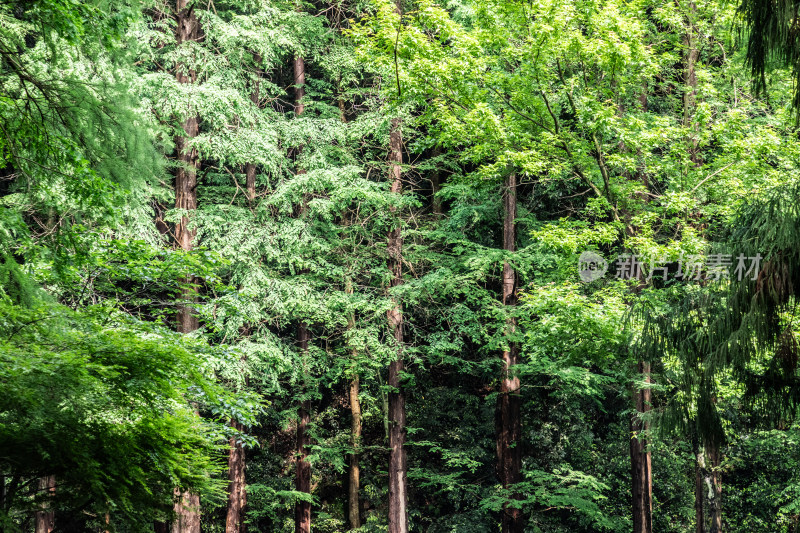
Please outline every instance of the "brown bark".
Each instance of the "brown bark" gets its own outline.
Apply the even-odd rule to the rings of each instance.
[[[349,393],[352,419],[351,434],[351,444],[353,448],[350,458],[348,515],[351,529],[357,529],[361,526],[360,519],[359,491],[360,487],[360,445],[362,429],[362,423],[360,402],[358,397],[359,393],[359,379],[357,374],[351,380]]]
[[[190,213],[197,209],[197,171],[200,165],[198,151],[191,146],[190,140],[199,134],[199,118],[194,115],[189,117],[181,124],[186,135],[176,135],[175,142],[178,165],[175,176],[175,207]],[[176,517],[171,533],[200,533],[200,505],[199,496],[189,492],[181,493],[177,488],[174,509]],[[186,42],[199,41],[202,35],[199,22],[193,7],[189,6],[188,0],[176,0],[175,9],[177,22],[176,31],[176,42],[178,46]],[[187,278],[183,280],[186,285],[182,292],[182,303],[178,305],[177,320],[177,332],[188,333],[197,329],[199,325],[197,317],[193,314],[192,303],[196,298],[195,291],[191,286],[195,280]],[[176,246],[186,251],[191,250],[196,231],[189,227],[190,223],[188,216],[182,216],[175,228]],[[176,68],[176,80],[184,85],[197,82],[197,71],[179,63]]]
[[[229,442],[228,472],[229,478],[229,492],[226,519],[226,533],[242,533],[247,530],[244,521],[244,511],[247,501],[245,472],[246,462],[243,444],[232,437]],[[255,197],[256,166],[248,162],[245,166],[247,199],[251,202]],[[260,77],[262,73],[260,67],[256,66],[256,79],[250,97],[253,104],[258,108],[260,101]],[[235,420],[231,420],[231,426],[238,431],[243,431],[243,426]],[[262,58],[256,52],[253,56],[256,65],[261,64]]]
[[[229,483],[228,489],[229,493],[226,518],[226,526],[225,533],[244,533],[244,510],[247,498],[245,479],[245,452],[242,442],[233,437],[229,441],[228,469]],[[238,431],[242,431],[244,426],[232,419],[231,426]]]
[[[695,508],[696,524],[695,533],[705,533],[704,512],[704,478],[703,471],[705,468],[705,463],[702,451],[698,450],[696,453],[695,470]]]
[[[642,388],[634,387],[633,395],[635,410],[631,416],[630,425],[631,432],[630,443],[632,489],[633,533],[652,533],[652,489],[651,454],[649,450],[646,435],[650,428],[648,421],[642,422],[641,415],[650,411],[651,393],[650,388]],[[637,370],[644,378],[646,383],[650,383],[650,362],[639,362]]]
[[[298,410],[298,418],[296,436],[296,468],[295,487],[296,491],[311,494],[311,470],[310,465],[306,459],[308,455],[310,442],[307,431],[310,420],[310,401],[304,400]],[[297,501],[295,507],[295,533],[311,533],[311,503],[306,501]],[[298,327],[298,342],[301,353],[307,353],[310,338],[310,334],[306,325],[301,323]]]
[[[691,127],[693,131],[689,135],[688,139],[690,159],[695,166],[702,164],[698,150],[697,125],[691,116],[695,109],[697,90],[696,92],[697,82],[696,68],[700,54],[697,44],[697,30],[694,24],[696,16],[696,5],[694,1],[688,2],[687,24],[686,33],[684,34],[683,43],[686,51],[685,62],[683,105],[683,125],[687,128]]]
[[[181,124],[186,135],[177,135],[175,139],[178,166],[175,177],[175,208],[191,213],[197,209],[196,189],[197,185],[197,170],[199,166],[199,156],[197,150],[190,146],[190,140],[199,134],[199,121],[197,116],[190,116]],[[193,8],[187,6],[188,0],[176,0],[176,14],[177,20],[176,37],[178,45],[191,41],[197,41],[200,37],[200,25]],[[178,332],[186,333],[196,330],[198,326],[197,318],[193,315],[190,303],[194,298],[194,290],[188,287],[183,291],[182,298],[185,303],[178,306],[177,327]],[[175,240],[177,246],[186,251],[191,250],[196,231],[191,228],[188,216],[182,216],[175,229]],[[196,82],[197,76],[195,71],[179,64],[176,69],[176,78],[179,83],[188,84]],[[194,280],[187,279],[183,281],[188,285]]]
[[[710,533],[722,533],[722,506],[721,502],[722,490],[722,483],[720,467],[721,463],[721,452],[718,445],[714,442],[707,442],[705,448],[706,454],[708,459],[706,484],[707,482],[709,498]]]
[[[252,163],[246,163],[245,168],[246,184],[247,198],[250,202],[255,198],[256,192],[256,166]]]
[[[406,420],[405,395],[400,383],[401,375],[404,369],[403,352],[403,318],[401,302],[395,300],[394,305],[387,313],[389,327],[396,343],[397,359],[390,364],[388,382],[390,389],[388,396],[389,442],[390,451],[389,470],[389,514],[388,519],[389,533],[406,533],[408,529],[407,506],[407,469],[405,444],[406,434]],[[394,118],[391,123],[390,136],[390,169],[391,191],[396,194],[402,194],[402,136],[400,119]],[[396,287],[402,283],[402,232],[398,222],[387,234],[388,267],[392,275],[391,287]]]
[[[199,496],[190,492],[181,492],[176,488],[175,490],[176,502],[174,506],[174,510],[176,517],[172,527],[172,533],[200,533],[200,503]]]
[[[48,505],[44,503],[39,511],[35,512],[35,533],[52,533],[55,523],[55,515],[54,511],[50,510]],[[56,487],[55,476],[50,475],[39,478],[38,488],[40,492],[46,493],[45,498],[51,498],[55,493]]]
[[[304,110],[305,80],[305,65],[304,58],[300,56],[295,56],[293,63],[293,76],[295,88],[295,100],[294,102],[295,116],[298,117],[303,114]],[[305,170],[298,164],[296,171],[296,175],[304,174]],[[296,159],[299,159],[301,153],[304,147],[300,146],[296,153]],[[304,199],[301,211],[305,211],[305,197]]]
[[[362,416],[359,395],[359,377],[357,369],[358,361],[358,352],[356,346],[351,344],[351,379],[349,389],[349,397],[351,413],[351,441],[352,451],[350,455],[348,494],[348,518],[352,529],[357,529],[361,526],[360,517],[359,492],[360,486],[360,452],[362,428]],[[355,313],[351,312],[348,318],[348,329],[352,332],[355,328]],[[348,295],[352,295],[353,291],[352,281],[348,278],[346,282],[346,291]]]
[[[497,474],[503,488],[507,490],[522,481],[521,470],[522,449],[521,445],[520,390],[520,381],[513,368],[518,364],[519,354],[519,344],[510,339],[507,348],[502,351],[502,373],[496,413]],[[516,235],[515,224],[517,205],[517,188],[516,175],[512,173],[506,179],[503,192],[504,220],[503,231],[503,248],[509,252],[514,252]],[[510,308],[516,306],[516,273],[511,264],[505,261],[502,276],[503,304]],[[524,530],[525,522],[520,509],[505,505],[501,514],[502,533],[520,533]],[[509,335],[514,335],[516,327],[516,320],[509,317],[506,328]]]
[[[252,163],[245,164],[246,188],[248,201],[252,201],[255,197],[256,193],[256,166]],[[260,104],[260,77],[262,74],[261,68],[257,66],[256,69],[256,78],[251,95],[251,102],[258,108]],[[262,60],[261,56],[258,53],[253,55],[256,65],[260,64]]]
[[[304,58],[298,55],[294,59],[294,74],[293,79],[294,83],[295,107],[295,115],[298,116],[304,112],[304,103],[303,101],[305,93],[305,71]]]
[[[306,400],[301,402],[298,411],[298,419],[296,435],[296,464],[295,489],[300,492],[311,494],[311,467],[307,460],[309,441],[307,430],[310,420],[310,401]],[[295,115],[300,116],[304,110],[303,102],[305,79],[305,66],[304,59],[296,55],[293,62],[293,68],[295,91]],[[295,505],[295,533],[311,533],[311,502],[297,501]],[[303,357],[307,354],[310,338],[310,334],[307,324],[300,322],[297,327],[297,338],[300,351]],[[305,198],[300,209],[301,214],[306,210]],[[298,167],[296,174],[301,174],[305,171]]]

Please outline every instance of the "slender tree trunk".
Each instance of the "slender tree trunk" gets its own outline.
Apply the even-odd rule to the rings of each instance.
[[[229,484],[228,488],[229,492],[226,519],[226,526],[225,533],[243,533],[245,528],[243,522],[247,496],[246,492],[245,475],[245,452],[242,442],[233,437],[229,441],[228,471],[229,479]],[[230,425],[235,429],[239,431],[243,431],[243,426],[239,423],[233,420]]]
[[[443,212],[443,208],[441,198],[437,195],[441,189],[441,180],[442,176],[437,163],[437,167],[431,172],[432,204],[432,212],[436,215],[441,215]],[[432,154],[434,158],[438,157],[441,153],[439,146],[435,146]]]
[[[35,513],[35,533],[52,533],[55,523],[55,515],[54,511],[50,509],[46,502],[40,510]],[[38,487],[40,492],[47,492],[46,497],[51,498],[55,493],[56,487],[55,476],[45,476],[39,479]]]
[[[389,498],[388,533],[408,533],[407,493],[407,459],[405,446],[406,434],[406,417],[405,394],[401,384],[401,376],[404,370],[403,336],[403,314],[401,301],[395,299],[393,307],[387,312],[388,324],[396,344],[397,358],[390,364],[388,376],[388,421],[390,454],[389,463]],[[390,170],[391,192],[398,195],[402,193],[402,139],[401,121],[398,117],[391,120],[390,133]],[[394,227],[389,230],[387,237],[388,267],[392,275],[391,287],[396,287],[402,284],[402,228],[397,220]],[[395,11],[401,18],[403,13],[401,0],[396,0]],[[397,82],[399,92],[400,84],[398,77]]]
[[[389,327],[395,341],[397,352],[397,359],[390,364],[388,382],[390,389],[388,396],[389,442],[390,449],[389,472],[389,514],[388,519],[389,533],[406,533],[408,529],[407,504],[407,472],[406,451],[404,445],[406,437],[406,419],[405,396],[401,386],[401,375],[404,369],[403,352],[403,318],[401,302],[395,300],[394,305],[387,313]],[[402,135],[400,119],[396,118],[391,121],[390,138],[390,176],[392,193],[400,195],[402,191]],[[402,283],[402,235],[399,223],[389,231],[387,238],[388,266],[392,276],[391,286],[396,287]]]
[[[296,436],[296,467],[295,488],[298,492],[311,493],[311,467],[307,460],[309,441],[307,430],[310,420],[310,401],[305,400],[300,403],[298,410],[298,422]],[[295,102],[295,115],[300,116],[304,110],[305,63],[303,57],[295,56],[293,63]],[[306,501],[298,501],[295,506],[295,533],[311,533],[311,503]],[[310,338],[310,334],[307,324],[300,322],[297,327],[297,338],[300,351],[303,357],[307,354]],[[304,199],[300,210],[301,214],[306,210]],[[303,174],[304,170],[298,166],[297,175]]]
[[[349,387],[349,398],[351,413],[351,441],[352,451],[350,456],[348,494],[348,517],[351,529],[357,529],[361,526],[359,497],[360,483],[360,452],[362,428],[362,417],[359,396],[358,352],[355,345],[351,343],[351,360],[350,364],[351,370],[351,379]],[[348,318],[348,329],[352,332],[355,328],[355,313],[351,312]],[[346,285],[346,291],[348,295],[352,295],[353,291],[352,281],[348,277]]]
[[[696,457],[695,466],[695,510],[696,524],[695,533],[705,533],[704,506],[704,476],[703,472],[705,468],[705,462],[703,452],[698,446],[695,453]]]
[[[176,136],[175,141],[178,163],[175,179],[175,207],[191,213],[197,209],[197,170],[199,166],[199,158],[197,150],[190,146],[191,140],[199,134],[199,121],[197,116],[190,116],[181,124],[186,134]],[[196,41],[200,38],[200,26],[193,8],[187,6],[189,0],[176,0],[177,24],[177,45],[185,42]],[[192,250],[196,230],[189,228],[190,223],[187,216],[183,216],[175,228],[176,245],[186,251]],[[179,332],[187,333],[198,329],[198,322],[190,304],[179,305],[177,321]],[[179,83],[186,84],[196,83],[197,73],[180,64],[176,67],[176,78]],[[185,303],[194,300],[194,290],[188,287],[183,294]],[[187,278],[186,283],[190,284],[193,280]]]
[[[190,116],[182,124],[185,134],[176,136],[175,141],[178,163],[175,178],[175,207],[190,213],[197,209],[197,170],[199,166],[199,156],[197,150],[190,146],[191,139],[199,134],[199,120],[197,116]],[[175,519],[171,533],[200,533],[200,505],[199,496],[190,492],[182,493],[176,488]],[[198,41],[201,37],[200,25],[193,7],[189,7],[189,0],[176,0],[176,38],[178,46],[185,42]],[[191,286],[194,281],[191,277],[184,280],[186,286],[182,292],[182,303],[178,305],[177,322],[177,331],[184,333],[192,332],[199,327],[198,319],[193,312],[192,305],[196,298],[194,290]],[[196,230],[189,228],[190,222],[188,216],[183,216],[175,228],[176,245],[186,251],[192,250]],[[196,72],[179,63],[176,69],[176,78],[179,83],[186,84],[194,83],[198,80]]]
[[[226,533],[243,533],[246,529],[244,522],[244,511],[247,499],[245,474],[246,462],[243,444],[232,437],[229,443],[230,447],[228,460],[229,492],[226,519]],[[255,199],[256,166],[248,162],[245,166],[247,199],[251,202]],[[257,65],[256,70],[256,78],[251,95],[251,101],[258,108],[260,100],[259,94],[261,70]],[[242,432],[243,426],[235,420],[231,420],[231,427]],[[262,60],[261,56],[257,53],[252,55],[256,64],[260,64]]]
[[[514,368],[518,363],[520,345],[511,339],[502,354],[503,367],[496,413],[497,449],[497,473],[503,488],[507,490],[522,481],[521,470],[522,449],[521,445],[520,382]],[[517,190],[516,175],[512,173],[506,179],[503,192],[504,217],[503,244],[504,249],[509,252],[515,252],[515,224],[517,205]],[[521,510],[510,506],[504,506],[501,517],[502,533],[522,533],[525,523]],[[516,273],[510,263],[505,262],[503,266],[503,304],[510,308],[516,306]],[[516,327],[516,319],[509,318],[507,324],[508,335],[514,335]]]
[[[699,166],[701,162],[698,150],[697,125],[692,116],[696,107],[697,83],[696,67],[699,59],[699,50],[697,46],[697,32],[694,22],[696,18],[696,5],[694,1],[690,0],[688,7],[686,32],[683,39],[683,43],[686,50],[684,82],[685,87],[683,97],[683,125],[688,128],[690,127],[694,130],[689,134],[689,151],[690,159],[695,166]]]
[[[304,104],[303,100],[305,92],[304,90],[305,80],[305,71],[304,58],[298,55],[294,59],[294,67],[293,71],[294,75],[295,107],[295,115],[300,116],[304,111]]]
[[[722,533],[722,504],[721,500],[722,490],[722,483],[720,467],[721,463],[721,452],[717,443],[707,441],[705,449],[708,460],[706,481],[709,491],[709,503],[710,533]]]
[[[252,202],[254,200],[256,193],[256,166],[252,163],[245,164],[246,188],[248,200]],[[260,77],[262,73],[260,67],[256,66],[256,79],[251,96],[252,103],[257,107],[259,107],[260,101]],[[261,63],[262,57],[258,54],[253,54],[254,61],[257,65]]]
[[[640,389],[634,386],[633,393],[635,412],[631,415],[630,426],[631,430],[630,445],[632,480],[632,488],[633,528],[634,533],[652,533],[652,489],[651,456],[645,436],[649,428],[649,422],[642,422],[641,415],[650,411],[651,393],[649,388]],[[650,383],[650,362],[639,362],[637,370],[639,374],[643,376],[646,382]]]
[[[296,468],[295,487],[296,491],[311,494],[311,468],[307,460],[309,441],[307,430],[310,420],[310,401],[306,400],[300,403],[298,411],[298,417],[296,437]],[[306,501],[297,501],[295,508],[295,533],[311,533],[311,503]],[[301,353],[306,354],[308,350],[310,335],[306,325],[302,323],[298,327],[298,342]]]
[[[350,383],[349,394],[352,418],[351,437],[351,443],[353,451],[350,457],[349,480],[349,491],[348,514],[351,529],[357,529],[361,526],[360,519],[359,488],[360,490],[360,444],[362,429],[361,409],[359,398],[359,379],[358,375],[354,375]]]

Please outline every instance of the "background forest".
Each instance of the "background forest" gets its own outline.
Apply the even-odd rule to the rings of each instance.
[[[800,378],[795,310],[800,296],[800,187],[798,3],[787,0],[447,0],[239,0],[0,0],[0,530],[10,532],[379,532],[800,532]]]

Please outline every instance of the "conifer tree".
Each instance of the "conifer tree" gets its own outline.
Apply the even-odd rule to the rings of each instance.
[[[190,142],[199,134],[199,118],[191,112],[181,124],[186,135],[179,134],[175,139],[177,167],[175,174],[175,208],[181,212],[180,219],[176,224],[174,229],[175,245],[184,251],[192,251],[196,230],[191,228],[190,218],[197,208],[197,170],[200,165],[198,151]],[[172,533],[200,533],[200,501],[197,494],[176,489],[175,520],[172,529]],[[178,48],[186,42],[191,46],[202,38],[202,31],[193,6],[189,5],[189,0],[176,0],[175,6],[176,28],[176,44]],[[177,316],[177,330],[181,333],[190,333],[199,328],[199,321],[193,310],[192,303],[195,299],[193,286],[195,281],[188,275],[183,281],[186,285],[181,294],[182,302],[178,305]],[[175,76],[179,84],[192,84],[197,82],[197,72],[189,65],[177,63]]]
[[[522,481],[522,433],[520,408],[521,400],[520,379],[518,375],[519,346],[514,337],[517,333],[517,322],[513,315],[513,308],[517,302],[517,277],[513,265],[507,260],[503,263],[502,286],[502,300],[510,315],[507,321],[507,345],[502,354],[502,372],[497,409],[497,471],[502,487],[510,491],[515,491],[514,486]],[[517,176],[512,172],[505,180],[503,188],[503,249],[511,254],[516,251],[517,183]],[[503,533],[521,533],[524,529],[524,521],[521,509],[510,503],[503,507],[501,521]]]

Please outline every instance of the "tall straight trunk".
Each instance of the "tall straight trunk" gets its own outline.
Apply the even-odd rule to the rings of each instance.
[[[296,438],[296,464],[295,487],[296,491],[311,494],[311,467],[307,460],[310,442],[307,431],[310,420],[310,400],[304,400],[299,404]],[[305,67],[304,59],[299,55],[294,58],[293,65],[295,100],[295,115],[300,116],[304,110],[303,97],[304,99]],[[297,501],[295,508],[295,533],[311,533],[311,503],[307,501]],[[310,336],[307,324],[301,321],[297,327],[297,340],[302,357],[305,358],[308,351]],[[304,174],[303,168],[297,168],[296,175]],[[300,211],[302,215],[306,208],[304,199]]]
[[[497,474],[503,488],[510,489],[516,484],[522,481],[521,470],[522,449],[521,445],[520,388],[520,380],[515,371],[519,356],[519,344],[510,339],[502,353],[502,373],[496,413]],[[509,252],[514,252],[516,235],[515,226],[517,207],[517,188],[516,175],[512,173],[506,178],[503,191],[504,220],[503,231],[503,248]],[[501,516],[502,533],[521,533],[524,529],[525,522],[520,509],[504,505]],[[516,306],[516,272],[509,262],[503,264],[503,304],[509,308]],[[509,318],[506,325],[508,335],[514,335],[516,327],[516,319]]]
[[[305,69],[304,58],[298,54],[294,59],[293,74],[295,101],[294,105],[295,109],[295,115],[300,116],[304,111],[304,104],[303,100],[305,93],[304,87],[305,85]]]
[[[349,398],[351,413],[351,443],[352,451],[350,455],[348,493],[348,517],[351,529],[357,529],[361,527],[359,498],[360,480],[360,452],[362,428],[362,416],[359,395],[358,352],[355,345],[351,345],[350,358],[351,380],[349,386]],[[355,328],[355,313],[351,312],[348,318],[348,328],[352,333]],[[352,281],[348,278],[346,282],[346,291],[348,295],[352,295],[353,291]]]
[[[310,400],[302,401],[298,410],[298,418],[296,436],[296,464],[295,487],[296,491],[311,494],[311,469],[307,459],[310,443],[307,431],[310,420]],[[297,501],[295,508],[295,533],[311,533],[311,503],[306,501]],[[301,322],[297,331],[299,348],[302,354],[306,354],[309,346],[310,334],[306,325]]]
[[[242,442],[233,437],[229,440],[228,470],[229,480],[229,492],[226,519],[225,533],[243,533],[245,528],[243,523],[244,513],[247,498],[245,480],[245,452]],[[239,431],[243,431],[243,426],[234,419],[230,426]]]
[[[360,491],[360,453],[362,429],[362,415],[359,396],[360,384],[358,371],[357,349],[354,345],[351,349],[351,380],[349,386],[349,397],[351,413],[351,442],[352,450],[350,458],[348,481],[348,517],[351,529],[361,528],[359,495]],[[347,122],[343,99],[339,95],[338,100],[341,122]],[[352,331],[355,327],[355,313],[351,312],[348,322],[348,328]],[[347,278],[346,292],[352,296],[353,290],[352,279]]]
[[[696,107],[697,82],[696,68],[700,55],[697,43],[697,30],[694,23],[696,18],[696,3],[691,0],[688,4],[687,23],[686,31],[683,38],[683,44],[686,51],[685,62],[683,104],[683,125],[688,128],[692,128],[688,139],[690,159],[695,166],[699,166],[701,162],[698,151],[697,124],[692,117]]]
[[[649,421],[642,422],[641,415],[649,411],[651,402],[651,390],[647,388],[633,387],[634,412],[630,420],[630,446],[632,489],[633,533],[652,533],[652,487],[651,456],[645,436],[649,430]],[[637,366],[638,373],[644,377],[645,382],[650,383],[650,362],[640,362]]]
[[[176,136],[175,143],[177,153],[178,165],[175,176],[175,208],[191,212],[197,209],[197,170],[199,166],[199,156],[197,150],[189,145],[191,140],[199,134],[199,120],[197,116],[190,116],[182,124],[185,134]],[[198,495],[188,492],[182,493],[176,488],[176,500],[174,508],[176,518],[172,528],[172,533],[200,533],[200,503]],[[201,29],[195,12],[187,0],[176,0],[175,8],[177,20],[176,33],[177,46],[187,42],[198,41],[201,37]],[[192,304],[196,298],[194,290],[191,286],[194,281],[191,277],[183,280],[186,285],[182,292],[182,303],[178,305],[177,320],[177,331],[183,333],[192,332],[199,327],[198,318],[193,314]],[[176,245],[186,251],[192,250],[196,230],[189,228],[189,219],[184,215],[175,227]],[[197,73],[184,65],[178,64],[176,70],[176,78],[179,83],[189,84],[197,82]]]
[[[55,523],[55,514],[45,502],[40,510],[35,513],[35,533],[52,533]],[[45,498],[51,498],[56,489],[55,476],[50,475],[39,478],[38,486],[39,492],[46,493]]]
[[[197,150],[190,146],[191,139],[199,134],[199,121],[197,116],[190,116],[181,124],[186,134],[176,136],[175,141],[178,164],[175,177],[175,208],[191,212],[197,209],[197,170],[199,166],[199,158]],[[200,28],[194,9],[187,6],[188,0],[176,0],[177,26],[177,45],[191,41],[197,41],[200,36]],[[188,333],[198,328],[198,319],[192,312],[191,301],[195,299],[193,289],[187,287],[183,292],[183,303],[178,307],[177,328],[179,332]],[[196,231],[189,228],[189,219],[184,215],[175,227],[176,245],[185,251],[191,250]],[[178,64],[176,71],[176,78],[179,83],[188,84],[195,83],[197,78],[196,72]],[[187,285],[194,281],[186,278]]]
[[[245,168],[247,199],[250,201],[254,200],[256,192],[255,193],[256,183],[256,166],[252,163],[246,163]],[[261,69],[257,66],[256,69],[256,80],[250,97],[253,104],[257,107],[259,107],[260,101],[260,77],[262,73]],[[261,63],[262,57],[256,53],[253,56],[254,60],[257,65]]]
[[[389,366],[388,381],[388,422],[390,454],[389,463],[389,496],[388,533],[408,533],[407,493],[407,459],[405,446],[406,434],[406,417],[405,394],[401,384],[401,376],[404,370],[403,336],[403,314],[401,301],[395,299],[392,307],[387,312],[388,324],[396,345],[397,357]],[[391,192],[398,195],[402,194],[402,122],[400,118],[393,118],[390,127],[390,170]],[[402,285],[402,228],[397,220],[394,227],[389,230],[387,237],[388,267],[392,275],[390,284],[392,288]],[[403,19],[402,0],[395,0],[395,12]],[[400,96],[400,81],[397,77],[398,99]],[[396,210],[392,208],[393,215]]]
[[[359,378],[356,373],[351,380],[349,390],[349,395],[351,410],[352,421],[351,426],[351,446],[354,447],[350,457],[349,474],[349,485],[348,516],[351,529],[357,529],[361,527],[360,518],[359,489],[360,491],[360,445],[362,429],[362,419],[359,395]]]
[[[651,410],[651,391],[648,387],[642,388],[633,386],[632,393],[634,411],[631,416],[630,423],[630,442],[631,474],[633,529],[634,533],[652,533],[652,459],[645,436],[650,430],[650,421],[642,421],[641,415]],[[639,361],[636,368],[636,372],[646,384],[651,382],[650,374],[651,366],[649,361]],[[638,174],[646,190],[649,191],[649,184],[643,157],[640,150],[637,155],[640,159]],[[639,99],[642,111],[647,112],[647,83],[644,81]]]
[[[229,444],[228,468],[229,490],[226,518],[226,533],[243,533],[246,529],[244,522],[244,511],[247,500],[245,470],[246,466],[245,451],[242,443],[231,437]],[[247,199],[252,202],[255,197],[256,166],[248,162],[245,166]],[[260,100],[259,91],[261,70],[257,65],[256,70],[256,78],[250,98],[253,104],[258,108]],[[235,429],[241,431],[245,428],[235,420],[231,420],[231,426]],[[262,60],[260,54],[254,53],[253,57],[256,64],[260,64]]]
[[[388,323],[396,345],[397,357],[390,365],[388,379],[389,390],[388,399],[389,438],[390,455],[389,464],[389,513],[388,517],[389,533],[406,533],[408,529],[407,504],[407,466],[406,451],[404,446],[406,437],[406,418],[405,395],[400,382],[401,375],[404,369],[403,352],[403,317],[401,303],[395,299],[393,307],[387,312]],[[400,119],[396,118],[391,121],[390,138],[390,170],[391,192],[398,195],[402,193],[402,135]],[[402,236],[400,224],[396,224],[387,234],[388,267],[392,275],[391,286],[396,287],[402,283]]]
[[[441,215],[443,211],[442,201],[438,194],[441,189],[442,176],[437,163],[437,167],[432,171],[430,181],[431,179],[432,197],[432,212],[436,215]],[[435,158],[441,155],[441,150],[439,146],[434,146],[432,154],[434,158]]]
[[[705,468],[705,462],[703,453],[696,444],[695,447],[696,449],[695,454],[696,458],[695,463],[695,510],[696,524],[695,533],[705,533],[704,508],[704,476],[703,472]]]
[[[706,481],[708,489],[709,501],[710,533],[722,533],[722,506],[721,502],[722,488],[722,484],[720,467],[721,463],[721,451],[717,442],[707,442],[705,448],[708,461],[706,472]]]

